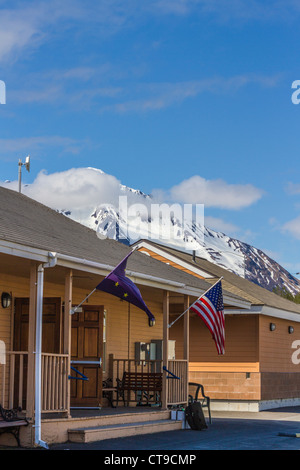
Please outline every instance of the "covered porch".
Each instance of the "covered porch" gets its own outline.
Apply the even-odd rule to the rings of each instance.
[[[54,264],[45,269],[42,288],[43,308],[41,318],[37,306],[41,289],[39,274],[40,262],[6,254],[1,254],[1,270],[0,275],[2,290],[11,293],[11,305],[6,309],[0,309],[0,324],[2,351],[0,363],[0,404],[7,409],[20,408],[29,423],[28,427],[21,430],[21,440],[23,445],[31,446],[37,444],[36,427],[39,426],[41,442],[61,442],[68,437],[68,432],[79,423],[94,427],[97,420],[103,422],[103,417],[123,415],[120,419],[132,420],[126,415],[138,415],[151,421],[154,413],[168,413],[161,416],[168,421],[170,407],[188,403],[188,364],[189,316],[185,315],[183,338],[185,356],[179,360],[169,351],[169,323],[173,310],[178,311],[178,305],[187,306],[189,302],[189,295],[176,292],[177,286],[156,285],[153,279],[150,286],[145,278],[139,287],[146,302],[155,313],[156,325],[150,328],[144,312],[104,293],[97,293],[74,315],[70,315],[71,306],[77,306],[104,276],[97,268],[89,269]],[[111,378],[112,388],[116,388],[118,381],[122,381],[125,372],[145,375],[155,373],[161,374],[161,391],[126,391],[117,403],[117,395],[113,392],[113,409],[102,386]],[[146,357],[137,357],[136,344],[152,345],[156,342],[160,344],[161,357],[152,359],[146,350]],[[38,355],[38,340],[40,336],[41,348]],[[3,434],[0,444],[6,439]],[[149,402],[147,396],[152,395]]]

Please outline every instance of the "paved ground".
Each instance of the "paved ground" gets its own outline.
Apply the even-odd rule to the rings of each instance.
[[[121,458],[135,458],[139,461],[126,461],[125,466],[134,467],[144,463],[157,464],[164,464],[169,463],[178,464],[182,463],[199,465],[202,461],[203,455],[200,450],[242,450],[246,451],[257,450],[300,450],[300,407],[294,407],[256,413],[251,412],[212,412],[212,424],[208,424],[208,429],[201,431],[183,430],[108,440],[86,444],[80,444],[68,443],[50,446],[50,451],[42,450],[42,452],[35,453],[35,457],[42,457],[42,463],[45,458],[50,462],[52,458],[56,459],[56,451],[78,451],[88,450],[99,451],[99,463],[112,463],[112,455],[118,465],[122,463]],[[18,457],[23,461],[27,449],[21,449],[21,454],[14,454],[14,458]],[[184,459],[188,455],[196,455],[195,460],[179,462],[179,458]],[[65,455],[67,460],[74,462],[74,453],[66,452]],[[163,460],[171,457],[173,461],[168,462]],[[0,450],[6,450],[3,446]],[[75,464],[77,459],[75,452]]]
[[[120,451],[150,451],[150,455],[158,451],[165,451],[177,453],[205,450],[300,450],[300,406],[256,413],[236,412],[212,412],[212,424],[208,425],[208,429],[201,431],[184,430],[159,433],[149,435],[107,440],[88,444],[73,444],[69,443],[60,445],[52,446],[50,450],[99,450],[106,451],[105,455],[110,456],[113,451],[118,451],[121,456]],[[287,434],[282,436],[278,433]],[[299,437],[295,437],[298,432]]]

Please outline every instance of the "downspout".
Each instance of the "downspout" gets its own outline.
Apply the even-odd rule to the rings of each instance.
[[[37,284],[37,299],[36,322],[36,329],[35,374],[35,445],[48,449],[47,443],[41,440],[41,392],[42,384],[41,369],[42,347],[42,326],[43,304],[44,275],[44,269],[56,266],[57,262],[57,254],[49,252],[49,262],[38,265]]]

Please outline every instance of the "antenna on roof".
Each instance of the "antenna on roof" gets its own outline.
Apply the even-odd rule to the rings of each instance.
[[[28,172],[30,172],[30,155],[28,155],[25,160],[25,163],[22,163],[22,161],[20,158],[18,164],[19,168],[18,175],[19,191],[21,194],[21,180],[22,166],[26,166],[25,167]]]

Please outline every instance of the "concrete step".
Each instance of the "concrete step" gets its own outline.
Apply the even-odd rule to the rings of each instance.
[[[140,422],[131,422],[107,425],[85,428],[72,429],[68,431],[68,438],[70,442],[84,443],[93,442],[100,440],[110,439],[129,436],[147,434],[170,431],[177,430],[182,428],[182,421],[169,420],[163,419],[163,420]]]
[[[166,420],[171,418],[171,414],[169,410],[160,410],[144,411],[134,412],[130,411],[123,413],[118,414],[116,409],[116,414],[110,414],[99,417],[100,419],[94,418],[94,422],[93,427],[117,424],[122,424],[140,422],[153,421]],[[84,427],[90,427],[89,426],[81,426]]]

